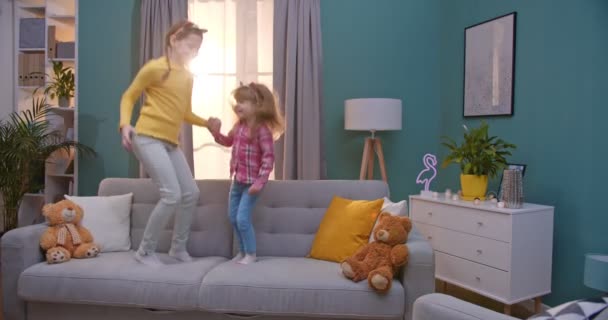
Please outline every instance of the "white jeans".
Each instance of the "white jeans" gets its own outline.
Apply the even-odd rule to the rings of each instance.
[[[146,255],[155,251],[160,234],[166,225],[171,215],[177,211],[174,226],[171,248],[175,251],[186,250],[186,244],[189,236],[192,219],[200,193],[183,153],[176,145],[157,139],[148,136],[135,134],[132,140],[134,153],[142,163],[147,173],[159,188],[161,198],[151,213],[145,229],[139,249],[140,254]]]

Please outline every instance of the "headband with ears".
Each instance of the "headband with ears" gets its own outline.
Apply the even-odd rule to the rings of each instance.
[[[174,34],[177,34],[181,32],[186,29],[191,29],[200,30],[202,34],[207,32],[207,29],[202,28],[198,27],[199,26],[194,23],[189,21],[185,23],[184,24],[184,25],[179,28]]]
[[[251,82],[247,85],[246,85],[241,81],[239,81],[240,86],[243,87],[247,87],[251,90],[252,90],[257,101],[262,102],[264,99],[263,95],[256,87],[254,82]]]

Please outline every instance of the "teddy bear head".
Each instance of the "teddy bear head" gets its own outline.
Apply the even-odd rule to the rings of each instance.
[[[80,223],[83,217],[83,212],[82,208],[75,203],[69,200],[63,200],[53,204],[47,204],[43,206],[42,212],[48,222],[50,226],[57,225],[67,223],[76,224]]]
[[[405,243],[412,228],[411,220],[407,217],[394,216],[383,211],[378,218],[378,223],[373,230],[375,241],[385,243],[391,246],[396,246],[394,245]]]

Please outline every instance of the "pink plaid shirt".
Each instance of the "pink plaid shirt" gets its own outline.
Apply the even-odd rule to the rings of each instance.
[[[272,133],[266,125],[259,126],[254,139],[250,139],[250,130],[246,123],[238,122],[227,136],[217,133],[213,135],[216,142],[224,146],[232,147],[232,152],[230,164],[230,176],[235,175],[236,181],[246,184],[252,184],[258,187],[263,187],[268,180],[274,164],[274,146]]]

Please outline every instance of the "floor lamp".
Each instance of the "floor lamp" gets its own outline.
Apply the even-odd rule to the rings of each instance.
[[[402,126],[402,103],[400,99],[378,98],[363,98],[359,99],[351,99],[345,100],[345,130],[367,131],[371,131],[371,136],[366,138],[363,151],[360,174],[360,179],[373,179],[374,161],[376,155],[378,157],[379,165],[383,182],[387,182],[387,177],[381,140],[376,135],[376,131],[397,130],[401,130]]]

